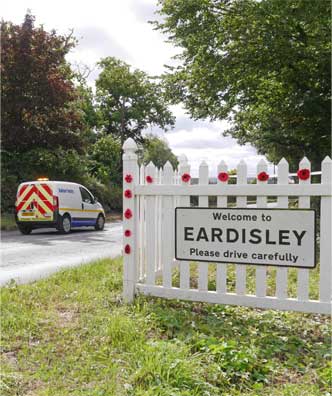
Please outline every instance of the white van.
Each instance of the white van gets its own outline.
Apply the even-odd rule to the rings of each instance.
[[[102,206],[87,188],[79,184],[68,182],[53,181],[43,178],[36,181],[26,182],[19,185],[15,204],[16,210],[16,222],[22,234],[30,234],[33,229],[42,228],[55,228],[64,233],[69,233],[73,227],[92,226],[97,230],[103,230],[105,221],[105,214]]]

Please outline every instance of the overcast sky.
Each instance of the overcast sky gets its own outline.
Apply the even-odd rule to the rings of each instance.
[[[54,29],[61,33],[67,33],[72,29],[79,42],[68,58],[73,64],[83,64],[94,70],[89,77],[91,85],[98,74],[98,70],[95,65],[100,58],[108,56],[115,56],[140,69],[151,75],[157,75],[163,73],[165,64],[170,64],[171,58],[177,50],[165,41],[165,37],[158,32],[154,31],[148,21],[154,19],[154,12],[156,8],[157,0],[123,0],[69,1],[59,0],[55,1],[37,0],[14,0],[3,1],[0,7],[2,17],[15,23],[22,23],[26,10],[30,9],[32,14],[36,16],[36,25],[43,24],[46,30]],[[222,159],[228,164],[229,168],[235,168],[238,162],[243,159],[247,162],[249,174],[254,175],[256,165],[263,156],[258,156],[255,149],[249,145],[239,146],[234,139],[222,137],[222,133],[228,124],[224,122],[193,121],[179,105],[172,108],[177,118],[175,129],[164,134],[156,129],[151,129],[152,133],[164,135],[175,155],[186,154],[192,167],[193,176],[197,175],[200,161],[205,160],[211,168],[211,174],[216,174],[216,167]]]

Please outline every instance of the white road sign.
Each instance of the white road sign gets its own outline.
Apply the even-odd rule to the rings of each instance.
[[[177,260],[233,263],[306,268],[315,268],[315,211],[310,209],[261,209],[249,208],[241,209],[219,208],[176,208],[175,221],[175,256]]]

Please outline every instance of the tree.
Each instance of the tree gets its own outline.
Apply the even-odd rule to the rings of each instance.
[[[160,85],[147,76],[144,72],[137,70],[131,70],[129,65],[122,61],[109,56],[98,63],[102,70],[96,82],[96,98],[98,103],[101,116],[101,125],[107,134],[111,134],[120,138],[121,144],[130,136],[139,142],[143,140],[141,133],[145,128],[153,126],[158,126],[164,130],[174,125],[174,118],[171,113],[167,108],[167,103],[164,99],[162,90]]]
[[[26,152],[36,147],[52,150],[61,146],[70,149],[82,150],[84,142],[81,133],[83,126],[82,116],[77,107],[77,94],[72,80],[73,76],[65,57],[75,43],[71,36],[58,36],[55,31],[48,33],[42,27],[34,28],[34,16],[27,14],[21,26],[8,22],[1,22],[1,66],[2,82],[1,86],[2,102],[2,115],[1,119],[2,137],[2,149],[21,153]]]
[[[1,86],[2,106],[1,128],[2,132],[1,163],[1,211],[13,210],[17,186],[20,182],[34,179],[40,176],[46,176],[52,179],[61,179],[79,182],[86,181],[87,163],[84,153],[90,126],[88,121],[91,111],[88,92],[75,86],[76,77],[64,57],[76,43],[72,36],[60,36],[54,31],[47,33],[42,27],[34,28],[34,16],[27,14],[21,27],[10,22],[1,22],[1,66],[2,82]]]
[[[81,63],[79,64],[75,64],[74,80],[77,96],[77,105],[79,110],[80,110],[85,127],[85,131],[84,136],[88,143],[95,143],[98,138],[97,128],[98,122],[98,115],[95,104],[95,100],[93,90],[87,83],[87,79],[92,71],[89,67]]]
[[[146,165],[151,161],[159,168],[163,167],[168,160],[173,166],[173,169],[177,168],[178,162],[177,158],[171,150],[168,145],[166,141],[162,140],[156,136],[152,135],[147,135],[144,139],[142,146],[142,148],[139,153],[139,157],[141,162]]]
[[[314,167],[318,167],[323,157],[331,153],[330,114],[330,76],[331,68],[330,49],[331,2],[327,1],[285,0],[159,0],[160,13],[165,19],[156,23],[156,28],[162,30],[171,42],[182,48],[182,53],[178,56],[179,66],[171,67],[165,77],[169,95],[175,103],[182,102],[194,118],[227,119],[232,122],[232,126],[226,133],[236,138],[240,144],[251,143],[274,163],[285,155],[294,167],[302,156],[307,155],[313,162]]]
[[[120,141],[112,135],[108,135],[99,138],[91,147],[90,160],[90,173],[103,183],[108,185],[110,183],[113,185],[122,185],[122,147]]]
[[[22,153],[18,156],[16,152],[11,153],[7,152],[3,153],[4,159],[7,166],[3,169],[2,176],[10,175],[15,176],[18,181],[25,180],[35,180],[39,177],[45,176],[52,180],[57,179],[69,181],[82,182],[87,172],[87,160],[78,154],[76,150],[66,150],[59,148],[51,151],[43,148],[36,147],[28,152]]]

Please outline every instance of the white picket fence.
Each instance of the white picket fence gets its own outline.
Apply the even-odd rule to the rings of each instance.
[[[247,184],[247,167],[244,161],[240,162],[237,168],[237,181],[235,185],[219,181],[214,185],[209,184],[209,166],[203,161],[199,168],[199,185],[192,185],[182,182],[181,177],[184,173],[190,174],[190,167],[185,156],[181,156],[178,171],[174,171],[169,161],[162,169],[158,169],[151,163],[144,167],[138,165],[136,152],[138,147],[132,139],[128,139],[123,145],[124,198],[123,202],[124,214],[124,260],[123,293],[125,301],[130,302],[137,293],[167,298],[254,307],[331,314],[332,268],[331,237],[331,190],[332,160],[327,156],[322,163],[321,183],[311,184],[311,180],[301,180],[295,184],[289,184],[289,167],[287,161],[283,158],[278,165],[277,185],[259,181],[255,184]],[[310,208],[310,197],[320,197],[320,208],[319,269],[294,269],[257,266],[243,265],[235,265],[235,290],[229,291],[227,285],[229,264],[217,263],[212,264],[201,262],[197,264],[198,268],[196,282],[193,282],[190,262],[174,260],[175,250],[175,207],[190,207],[190,196],[198,196],[198,207],[209,207],[209,196],[217,196],[217,207],[228,207],[228,196],[236,197],[236,208],[247,208],[247,197],[257,197],[256,208],[266,208],[268,196],[277,196],[276,208],[288,208],[290,198],[298,197],[298,208]],[[309,282],[313,271],[319,271],[319,281],[312,286],[319,292],[319,300],[310,299]],[[297,285],[296,296],[289,297],[288,283],[290,271],[297,271]],[[275,279],[274,295],[267,295],[269,277],[274,275]],[[248,294],[248,276],[255,276],[255,293]],[[266,162],[260,161],[257,166],[257,173],[268,170]],[[305,157],[300,163],[300,168],[310,169],[310,162]],[[221,160],[217,172],[227,172],[227,165]],[[209,286],[210,276],[215,276],[215,287],[213,291]],[[177,273],[178,280],[173,272]]]

